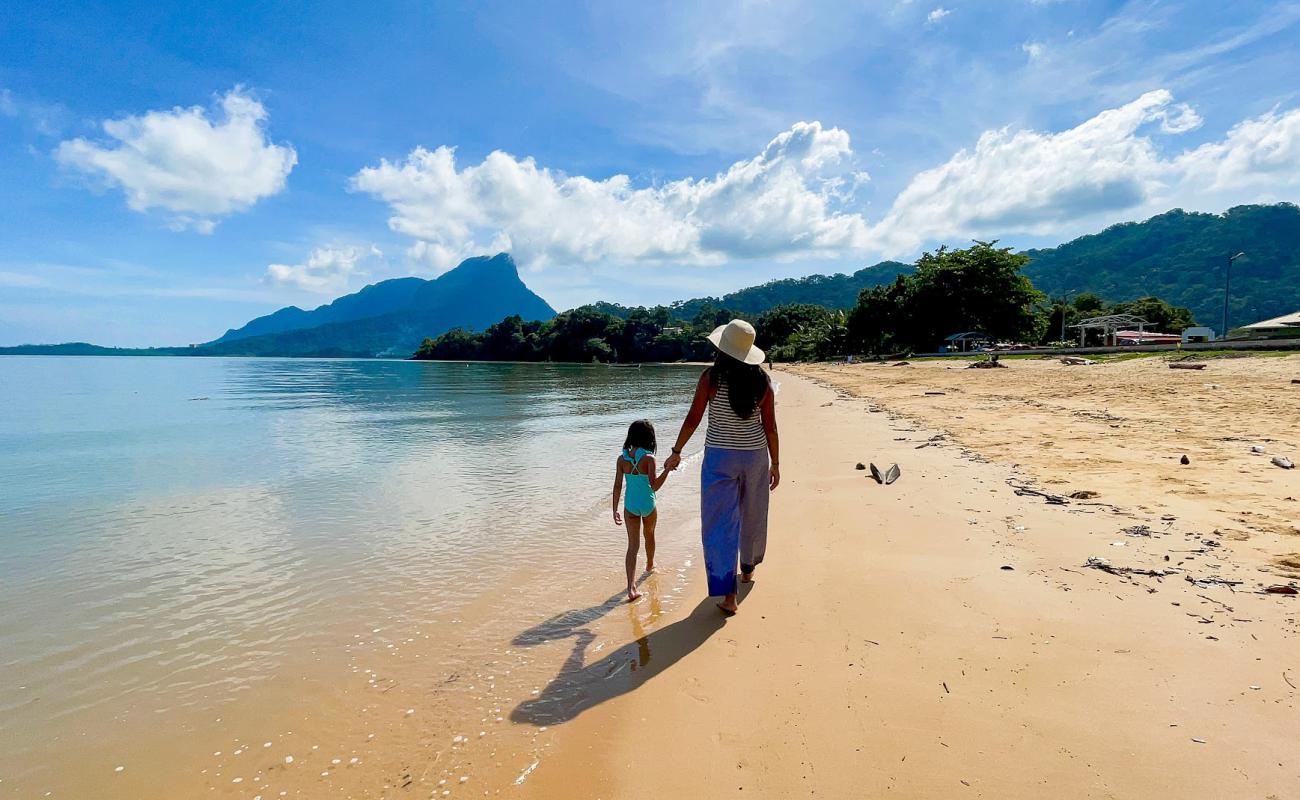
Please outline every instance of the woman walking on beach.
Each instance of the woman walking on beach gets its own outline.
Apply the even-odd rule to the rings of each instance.
[[[704,458],[701,470],[701,504],[702,536],[709,594],[725,598],[717,605],[728,617],[737,613],[737,560],[739,555],[740,581],[749,582],[757,565],[763,561],[767,540],[768,494],[779,485],[779,450],[773,393],[768,375],[761,369],[765,353],[754,345],[755,328],[741,319],[716,328],[708,338],[718,350],[714,364],[702,373],[692,403],[664,468],[677,469],[682,451],[708,410]]]

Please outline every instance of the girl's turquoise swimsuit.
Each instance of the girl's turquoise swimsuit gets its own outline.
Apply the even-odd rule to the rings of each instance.
[[[650,483],[650,476],[638,472],[638,463],[649,452],[642,448],[636,448],[634,452],[624,451],[620,457],[629,461],[631,465],[631,471],[625,475],[625,487],[624,507],[627,512],[641,517],[645,517],[654,512],[656,499],[654,491]]]

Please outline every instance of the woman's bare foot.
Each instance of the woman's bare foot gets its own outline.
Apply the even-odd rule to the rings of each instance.
[[[628,602],[634,602],[642,597],[642,593],[634,585],[628,587]]]
[[[725,595],[724,601],[716,605],[726,616],[732,616],[736,614],[738,610],[738,605],[736,601],[736,593]]]
[[[655,573],[655,566],[652,561],[647,563],[646,568],[646,573],[651,574]]]

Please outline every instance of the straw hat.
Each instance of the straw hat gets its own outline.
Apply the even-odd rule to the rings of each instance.
[[[717,327],[707,338],[718,350],[746,364],[761,364],[765,359],[764,351],[754,346],[756,335],[754,327],[744,320],[735,319],[725,325]]]

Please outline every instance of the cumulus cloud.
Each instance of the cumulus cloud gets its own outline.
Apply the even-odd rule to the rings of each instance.
[[[1054,235],[1077,231],[1080,225],[1162,211],[1177,206],[1219,210],[1236,203],[1273,201],[1300,187],[1300,111],[1272,112],[1236,125],[1223,139],[1166,157],[1145,130],[1157,125],[1163,134],[1182,134],[1199,126],[1202,120],[1190,106],[1175,103],[1170,92],[1157,89],[1121,107],[1106,110],[1074,128],[1057,133],[1003,129],[984,132],[972,149],[962,149],[944,164],[917,174],[870,233],[871,247],[887,255],[905,255],[928,243],[947,239],[1022,234]]]
[[[110,141],[96,143],[80,137],[60,143],[54,154],[60,163],[123,190],[129,207],[142,213],[156,208],[168,213],[170,227],[210,233],[221,217],[248,209],[260,199],[283,191],[288,175],[298,161],[292,146],[272,143],[264,130],[268,114],[261,103],[238,86],[219,99],[219,113],[211,117],[203,107],[176,108],[103,121],[102,128]]]
[[[352,275],[365,275],[360,269],[361,263],[370,258],[382,257],[382,252],[372,245],[368,249],[353,246],[339,247],[320,247],[313,250],[306,262],[293,265],[269,264],[262,282],[269,285],[286,286],[316,293],[337,293],[346,290]]]
[[[937,7],[928,13],[926,20],[927,24],[933,24],[937,23],[952,13],[951,9],[949,9],[942,7]]]
[[[853,154],[846,131],[803,121],[775,137],[758,156],[734,164],[711,178],[689,178],[637,189],[626,174],[600,180],[567,175],[500,151],[490,153],[481,163],[458,167],[454,147],[416,148],[405,159],[362,169],[352,178],[351,187],[386,202],[391,207],[390,228],[417,240],[407,255],[440,269],[468,254],[508,248],[522,264],[537,268],[552,264],[654,261],[719,263],[732,259],[836,255],[861,247],[868,229],[861,215],[843,210],[848,198],[868,176],[853,168]]]

